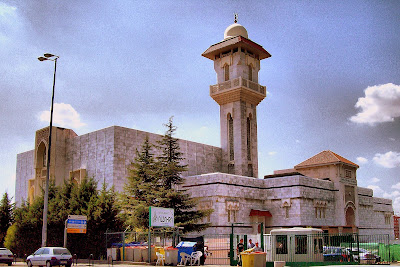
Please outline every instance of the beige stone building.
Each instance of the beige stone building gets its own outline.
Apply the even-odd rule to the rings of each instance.
[[[373,197],[373,190],[357,186],[357,165],[331,151],[324,151],[298,164],[291,169],[277,171],[272,175],[265,175],[262,180],[257,178],[258,168],[257,112],[256,107],[266,96],[266,87],[258,83],[258,73],[260,69],[260,61],[271,56],[262,46],[250,40],[246,29],[235,22],[226,29],[222,41],[209,47],[202,55],[214,62],[214,69],[217,74],[217,84],[210,86],[210,95],[220,106],[221,148],[184,140],[179,141],[188,170],[184,175],[185,179],[183,186],[194,197],[200,197],[198,209],[214,209],[213,213],[204,220],[213,224],[204,233],[230,233],[232,224],[236,224],[242,233],[255,233],[259,231],[257,223],[263,222],[266,234],[272,229],[298,226],[320,228],[330,233],[389,234],[393,240],[393,212],[391,200]],[[50,176],[58,186],[67,178],[78,184],[84,176],[94,177],[100,184],[104,181],[121,192],[127,176],[127,169],[147,136],[152,143],[159,139],[160,135],[117,126],[113,126],[79,136],[73,130],[54,127],[51,148],[51,165],[46,167],[46,154],[48,142],[48,127],[37,131],[33,150],[17,155],[16,192],[15,200],[17,204],[24,200],[32,199],[40,193],[45,180],[47,168],[50,167]]]

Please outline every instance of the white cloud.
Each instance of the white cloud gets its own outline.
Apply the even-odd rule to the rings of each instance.
[[[295,141],[296,143],[300,143],[301,141],[297,139]]]
[[[383,193],[383,197],[386,198],[395,199],[396,197],[400,197],[400,192],[396,190],[397,191],[394,191],[390,193],[385,192]]]
[[[70,128],[80,128],[86,125],[85,123],[81,122],[79,113],[69,104],[61,103],[55,103],[54,105],[53,124],[61,127]],[[50,111],[41,111],[38,116],[40,121],[45,122],[49,122],[50,120]]]
[[[277,152],[273,151],[269,152],[268,153],[269,156],[273,156],[277,154]]]
[[[400,186],[400,182],[395,185],[392,186],[392,188],[397,189],[399,189],[399,190],[392,191],[391,193],[388,193],[383,190],[380,186],[376,185],[368,185],[367,188],[369,188],[373,190],[374,191],[373,193],[374,197],[381,197],[389,199],[392,199],[392,205],[393,209],[396,214],[400,214]]]
[[[376,183],[380,181],[380,179],[376,177],[374,177],[374,179],[373,177],[371,181],[374,183]]]
[[[374,157],[373,160],[376,164],[380,165],[386,168],[392,168],[399,167],[400,165],[400,153],[391,151],[388,152],[384,154],[377,153]]]
[[[368,159],[363,157],[357,157],[356,159],[359,164],[364,164],[368,163]]]
[[[357,102],[355,107],[362,110],[354,116],[350,117],[350,121],[357,123],[373,125],[377,123],[387,122],[394,121],[394,118],[400,117],[400,86],[390,83],[381,85],[373,86],[368,87],[365,91],[365,97],[360,97]]]
[[[391,186],[393,187],[391,188],[396,189],[400,190],[400,182],[394,185]]]

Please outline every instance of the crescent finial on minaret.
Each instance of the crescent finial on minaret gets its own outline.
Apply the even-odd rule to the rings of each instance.
[[[238,15],[235,11],[234,16],[234,23],[237,23],[238,17]]]

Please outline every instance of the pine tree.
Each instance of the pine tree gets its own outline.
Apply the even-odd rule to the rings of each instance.
[[[163,125],[167,127],[166,132],[161,140],[156,143],[158,143],[158,147],[161,151],[161,155],[157,157],[158,161],[161,166],[160,176],[161,176],[162,183],[165,189],[170,190],[174,185],[178,185],[182,184],[182,172],[187,171],[187,165],[180,164],[183,159],[182,154],[179,146],[178,139],[174,138],[173,136],[177,128],[177,127],[173,125],[173,117],[170,117],[169,122]]]
[[[0,202],[0,246],[3,246],[3,244],[8,228],[12,225],[13,221],[13,209],[14,205],[11,203],[11,199],[9,199],[7,191],[6,193],[4,193],[3,197]]]
[[[173,125],[173,118],[171,117],[166,125],[167,129],[166,133],[158,143],[161,155],[157,157],[159,165],[159,176],[161,180],[163,189],[159,190],[160,194],[158,206],[161,207],[174,209],[174,217],[175,225],[184,227],[184,232],[199,231],[209,226],[209,224],[198,223],[202,218],[210,214],[213,210],[196,210],[197,201],[189,196],[186,191],[179,187],[183,182],[182,173],[187,170],[187,165],[182,164],[183,159],[178,140],[173,137],[177,127]]]
[[[127,178],[127,183],[125,184],[124,191],[121,195],[120,199],[121,207],[123,211],[120,215],[128,226],[135,228],[144,229],[148,227],[149,223],[149,206],[158,206],[158,201],[160,193],[160,182],[157,176],[158,165],[155,160],[152,150],[152,146],[149,141],[147,136],[140,151],[136,150],[136,156],[135,160],[131,165],[129,169],[129,175]]]

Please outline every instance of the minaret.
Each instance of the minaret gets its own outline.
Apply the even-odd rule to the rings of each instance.
[[[237,23],[235,15],[235,23],[226,28],[224,35],[224,40],[209,47],[209,48],[201,55],[214,61],[214,68],[217,74],[217,85],[210,85],[210,95],[220,106],[221,145],[222,151],[222,171],[226,173],[234,174],[252,177],[258,177],[257,123],[256,107],[266,96],[266,87],[258,84],[258,73],[260,69],[260,60],[267,58],[271,56],[263,47],[252,41],[248,37],[247,30],[241,25]]]

